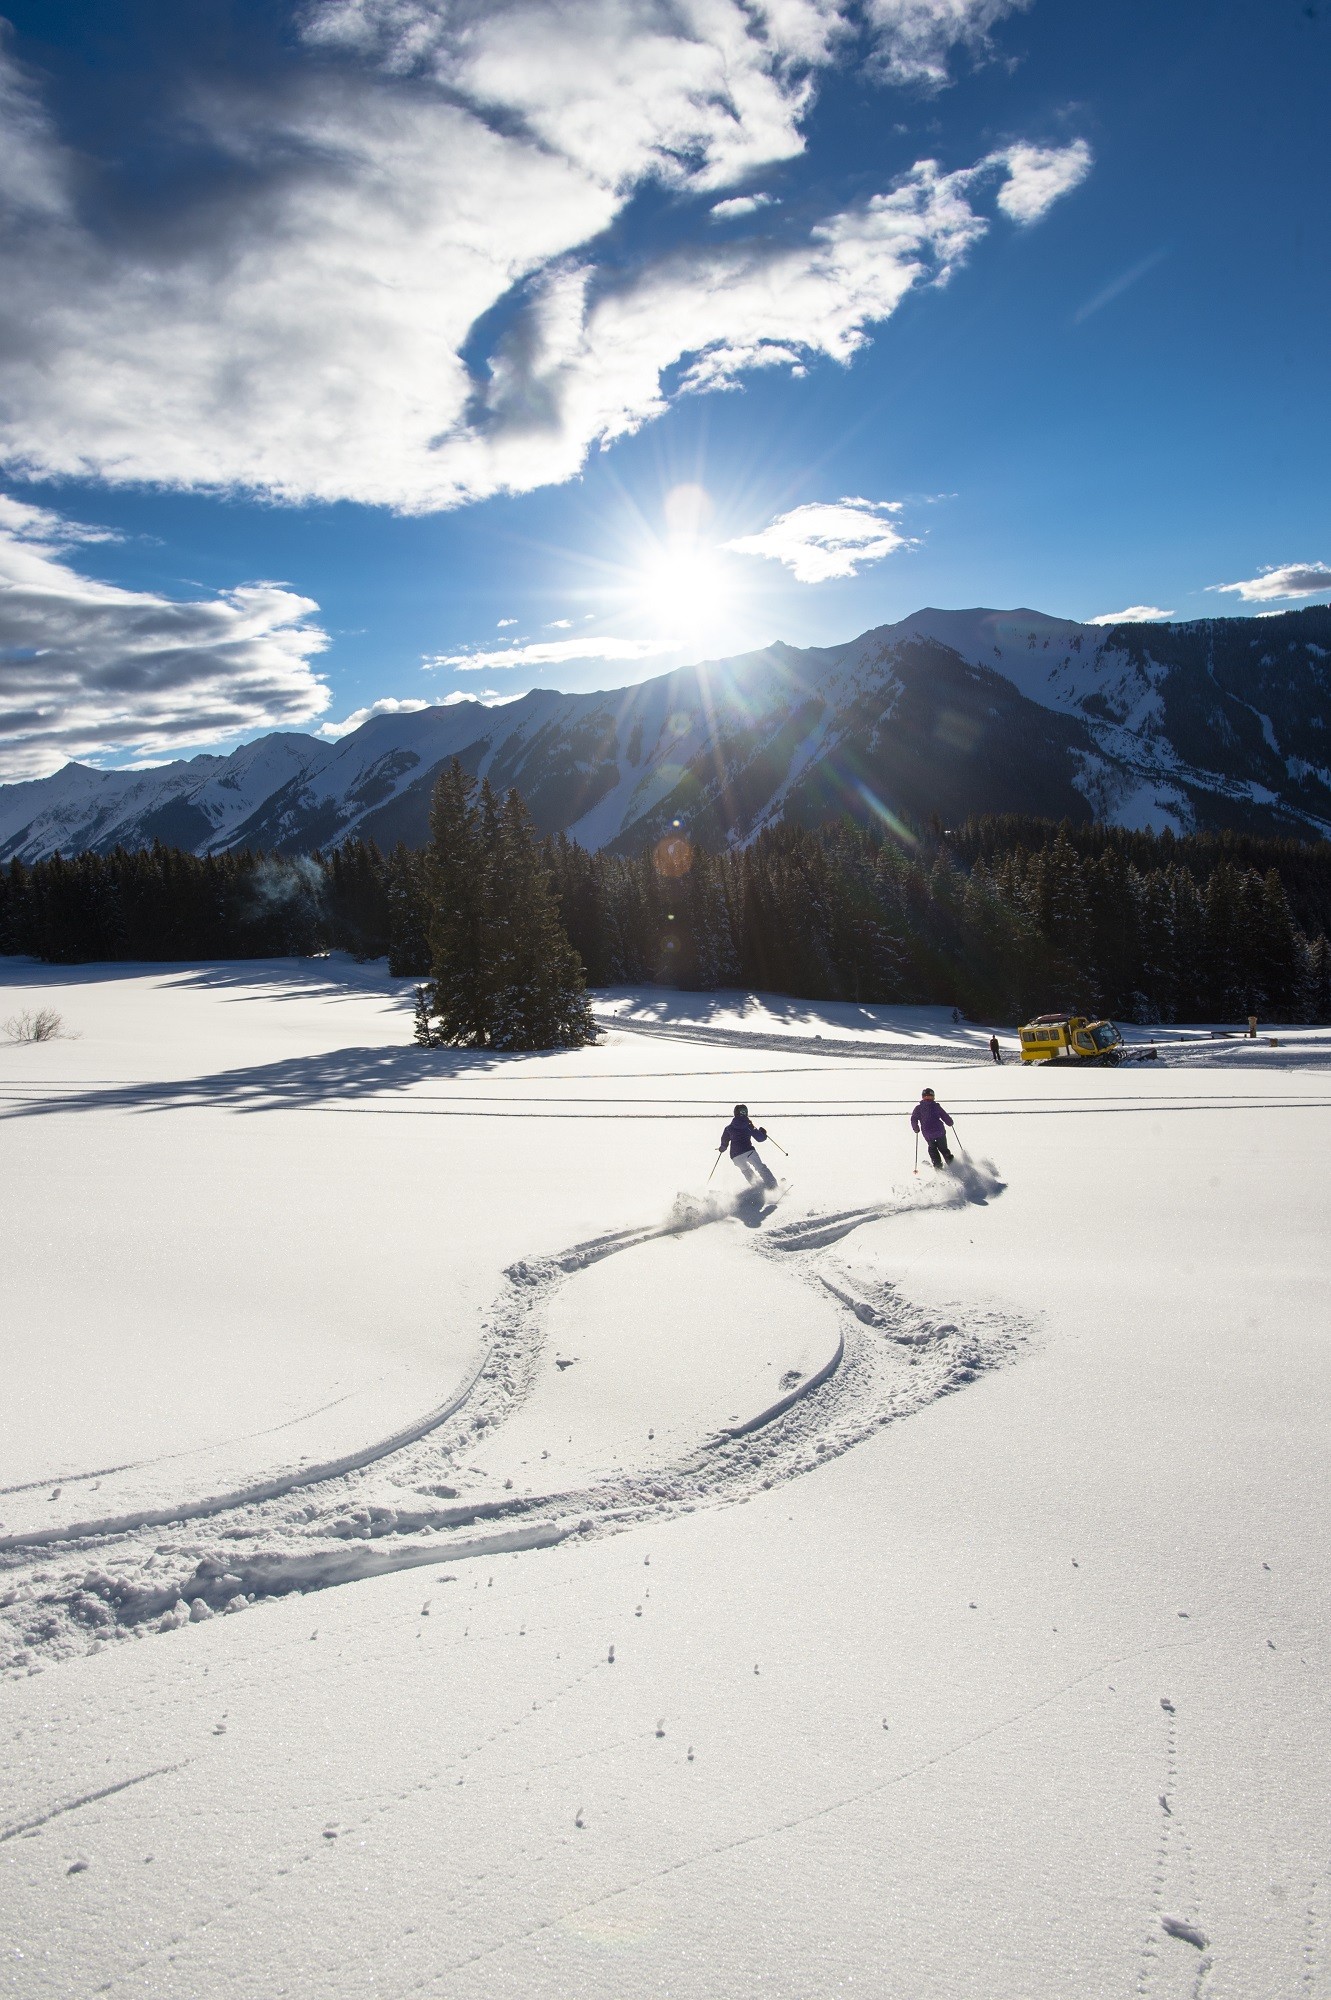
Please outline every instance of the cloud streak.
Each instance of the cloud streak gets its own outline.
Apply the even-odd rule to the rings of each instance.
[[[68,544],[106,539],[102,532],[63,522],[52,511],[0,499],[0,781],[45,776],[72,757],[112,760],[160,758],[266,728],[301,726],[322,711],[330,696],[310,664],[328,641],[312,619],[318,605],[273,582],[238,586],[214,598],[181,602],[154,593],[130,591],[85,576],[68,560]]]
[[[1221,594],[1236,593],[1244,602],[1266,602],[1283,599],[1297,600],[1331,593],[1331,566],[1320,562],[1309,563],[1289,563],[1264,569],[1254,578],[1208,588]]]
[[[1145,605],[1134,605],[1117,612],[1100,614],[1086,621],[1091,625],[1105,627],[1127,623],[1167,621],[1176,615],[1173,611]]]
[[[568,640],[533,642],[501,649],[436,655],[424,661],[427,669],[443,668],[461,672],[558,665],[576,661],[633,661],[662,656],[678,651],[683,643],[678,639],[636,639],[608,636],[598,637],[587,636]]]

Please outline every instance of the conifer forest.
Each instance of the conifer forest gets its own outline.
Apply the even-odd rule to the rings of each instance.
[[[1049,1007],[1074,1008],[1145,1025],[1190,1019],[1331,1022],[1331,845],[1223,834],[1178,836],[1003,816],[923,829],[905,839],[836,822],[813,830],[777,824],[745,847],[714,854],[693,845],[682,828],[640,854],[589,853],[561,837],[540,842],[516,793],[503,800],[452,771],[436,787],[428,848],[380,850],[353,840],[328,853],[294,857],[232,851],[202,858],[170,848],[92,853],[0,868],[0,950],[58,963],[309,955],[340,948],[366,959],[386,956],[394,974],[431,980],[430,1039],[498,1047],[573,1046],[591,1031],[583,987],[656,982],[688,989],[751,988],[817,1000],[950,1004],[979,1019],[1015,1023]]]

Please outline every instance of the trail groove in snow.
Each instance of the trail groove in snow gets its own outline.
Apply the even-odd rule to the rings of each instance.
[[[229,1495],[7,1538],[0,1545],[0,1615],[14,1631],[15,1651],[0,1665],[14,1671],[156,1628],[165,1631],[294,1592],[322,1588],[418,1565],[531,1549],[747,1497],[805,1473],[1016,1354],[1026,1332],[1011,1316],[977,1307],[964,1327],[930,1318],[884,1281],[866,1298],[843,1270],[830,1277],[824,1253],[860,1226],[919,1209],[959,1209],[991,1199],[1004,1185],[986,1163],[959,1162],[955,1172],[911,1181],[889,1202],[763,1227],[772,1211],[752,1194],[679,1196],[662,1221],[579,1242],[559,1254],[512,1264],[485,1322],[483,1355],[453,1397],[404,1430],[325,1465],[302,1467]],[[742,1254],[761,1258],[768,1278],[810,1285],[836,1333],[824,1349],[747,1413],[719,1411],[696,1438],[656,1461],[641,1443],[625,1463],[540,1491],[517,1491],[511,1421],[566,1377],[545,1365],[555,1297],[611,1260],[730,1221],[745,1224]],[[493,1458],[505,1491],[474,1460],[478,1454]],[[487,1483],[468,1493],[457,1483],[479,1476]],[[213,1539],[200,1543],[197,1524],[207,1521]]]
[[[0,1828],[0,1844],[36,1832],[60,1817],[105,1800],[157,1778],[185,1768],[185,1763],[174,1763],[155,1768],[61,1802],[36,1815]]]

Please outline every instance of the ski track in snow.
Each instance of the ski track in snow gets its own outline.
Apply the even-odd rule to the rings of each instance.
[[[290,1470],[228,1493],[0,1538],[0,1631],[9,1626],[13,1649],[0,1666],[11,1677],[133,1635],[172,1630],[269,1599],[415,1566],[537,1548],[746,1498],[815,1469],[872,1434],[1016,1356],[1029,1330],[1012,1315],[977,1306],[964,1327],[917,1309],[889,1282],[856,1281],[828,1262],[827,1251],[863,1225],[921,1209],[962,1209],[1000,1194],[1004,1185],[990,1164],[964,1158],[949,1174],[910,1181],[888,1201],[762,1228],[775,1209],[754,1194],[679,1196],[663,1221],[583,1241],[556,1255],[512,1264],[483,1328],[481,1355],[452,1396],[413,1424],[336,1460]],[[468,1499],[446,1480],[465,1480],[465,1460],[534,1395],[547,1345],[546,1310],[555,1293],[595,1265],[649,1243],[725,1222],[746,1224],[745,1247],[836,1302],[838,1335],[830,1353],[769,1403],[703,1437],[670,1463],[632,1469],[553,1491]],[[382,1504],[364,1491],[371,1472]]]

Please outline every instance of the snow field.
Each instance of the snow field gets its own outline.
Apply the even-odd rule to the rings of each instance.
[[[233,1264],[194,1294],[205,1362],[260,1291],[339,1257],[323,1317],[366,1367],[398,1368],[396,1396],[350,1404],[337,1442],[391,1444],[391,1424],[460,1400],[452,1415],[351,1475],[318,1476],[319,1419],[213,1450],[247,1479],[309,1473],[308,1487],[185,1523],[0,1551],[0,1610],[27,1656],[0,1687],[0,1992],[228,1995],[817,1996],[1316,1995],[1328,1981],[1328,1348],[1322,1179],[1330,1106],[1325,1037],[1302,1065],[1051,1073],[786,1052],[732,1024],[729,1045],[625,1032],[576,1057],[404,1067],[404,1009],[371,970],[271,967],[213,988],[188,975],[62,976],[58,1004],[84,1040],[0,1054],[0,1123],[27,1155],[12,1240],[17,1244],[90,1146],[136,1167],[81,1184],[111,1214],[100,1291],[84,1261],[30,1259],[20,1301],[57,1351],[28,1356],[23,1318],[7,1309],[6,1353],[32,1384],[19,1443],[40,1475],[91,1467],[105,1383],[158,1385],[140,1435],[162,1457],[195,1416],[194,1340],[135,1345],[165,1271],[145,1255],[137,1187],[158,1160],[153,1229],[196,1236],[191,1185],[230,1129],[242,1128],[262,1186],[321,1172],[327,1221],[276,1259],[245,1209]],[[314,1334],[272,1316],[267,1367],[219,1375],[208,1418],[258,1429],[325,1382]],[[728,1161],[704,1187],[720,1124],[741,1095],[790,1151],[791,1190],[769,1215],[740,1203]],[[933,1080],[977,1166],[969,1180],[914,1173],[905,1109]],[[144,1013],[200,1003],[192,1030],[99,1050],[99,1005]],[[142,1509],[202,1490],[187,1457],[120,1476],[119,1497]],[[60,1329],[102,1304],[103,1387],[89,1392]],[[88,1520],[43,1488],[0,1501],[5,1523]],[[97,1625],[70,1586],[98,1568],[129,1586]],[[247,1616],[205,1616],[182,1629],[152,1601],[231,1604],[254,1581]],[[734,1416],[760,1416],[792,1372],[797,1401],[750,1432],[723,1437]],[[409,1335],[377,1306],[385,1281],[414,1313]],[[30,1005],[48,970],[2,969]]]

